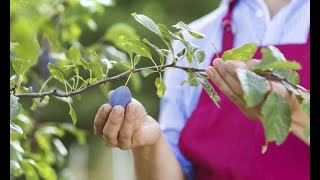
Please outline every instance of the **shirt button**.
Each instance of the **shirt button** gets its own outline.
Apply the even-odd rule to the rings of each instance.
[[[256,12],[256,16],[259,18],[263,17],[263,11],[261,10],[257,10]]]

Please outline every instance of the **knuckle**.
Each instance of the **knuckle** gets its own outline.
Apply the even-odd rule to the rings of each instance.
[[[123,140],[130,139],[131,139],[131,134],[127,131],[120,131],[119,136],[120,139],[125,139]]]
[[[130,148],[131,147],[127,144],[121,143],[120,142],[119,147],[121,150],[129,150]]]
[[[116,137],[112,132],[105,130],[104,130],[103,133],[104,137],[109,140],[117,138]]]

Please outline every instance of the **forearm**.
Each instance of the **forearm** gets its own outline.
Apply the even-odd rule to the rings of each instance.
[[[135,169],[136,179],[139,180],[161,180],[165,179],[170,180],[183,180],[184,178],[183,172],[175,156],[171,150],[169,145],[163,135],[161,134],[158,140],[153,145],[149,146],[141,147],[133,149],[133,153]]]

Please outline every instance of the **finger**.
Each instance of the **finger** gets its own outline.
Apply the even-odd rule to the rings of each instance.
[[[109,115],[112,109],[111,105],[107,104],[103,104],[99,109],[95,117],[94,124],[94,132],[96,136],[101,137],[103,133],[103,129],[105,125]]]
[[[238,79],[237,80],[235,69],[239,67],[238,66],[230,61],[228,62],[223,62],[219,60],[214,64],[216,65],[215,68],[218,72],[219,74],[224,80],[233,92],[236,95],[241,97],[243,92],[242,91],[241,85]]]
[[[257,59],[250,59],[252,60],[242,61],[246,64],[247,68],[251,68],[252,67],[261,61]]]
[[[206,70],[207,75],[211,78],[214,83],[224,94],[225,95],[232,101],[236,104],[239,105],[243,104],[242,103],[241,100],[242,102],[241,98],[236,95],[231,89],[220,75],[215,68],[216,67],[209,66]]]
[[[117,136],[118,138],[118,133],[124,118],[124,109],[122,106],[116,105],[112,110],[109,116],[105,126],[103,130],[103,136],[108,144],[110,145],[108,146],[116,146],[118,143]]]
[[[131,146],[131,139],[133,131],[134,126],[134,122],[137,118],[137,109],[136,104],[131,102],[131,103],[128,104],[126,108],[124,122],[123,122],[119,132],[118,143],[119,147],[123,150],[126,150],[130,148]]]

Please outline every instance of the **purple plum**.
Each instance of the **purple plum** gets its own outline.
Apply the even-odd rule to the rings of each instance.
[[[121,87],[116,88],[112,93],[109,99],[109,104],[113,107],[117,106],[115,105],[120,105],[125,108],[131,102],[132,98],[131,92],[130,91],[128,87],[124,86],[119,86]]]

